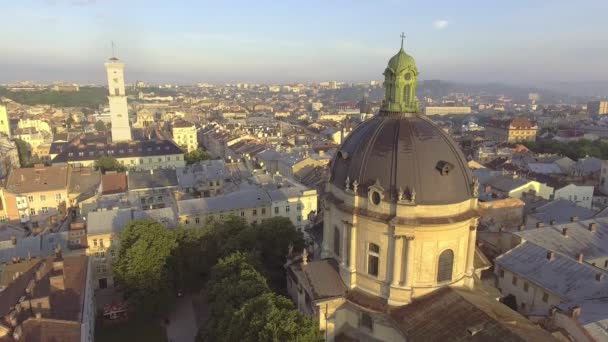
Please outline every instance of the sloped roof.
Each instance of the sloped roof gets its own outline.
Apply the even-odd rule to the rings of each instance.
[[[391,311],[391,316],[399,327],[405,334],[408,341],[535,341],[557,341],[552,335],[537,326],[518,313],[490,297],[471,291],[444,287],[420,298],[407,305]]]

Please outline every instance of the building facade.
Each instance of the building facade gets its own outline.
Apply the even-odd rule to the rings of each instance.
[[[520,117],[509,120],[492,120],[486,127],[485,134],[487,139],[497,142],[514,142],[535,141],[538,128],[536,124],[530,121],[529,119]]]

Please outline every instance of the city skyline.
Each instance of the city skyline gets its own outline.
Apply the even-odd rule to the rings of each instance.
[[[608,38],[601,34],[608,24],[600,20],[608,5],[599,1],[585,1],[585,16],[575,14],[581,6],[563,1],[542,1],[532,4],[522,1],[497,4],[467,1],[467,6],[440,1],[429,4],[417,2],[382,1],[282,3],[252,4],[242,1],[223,3],[200,3],[181,1],[168,8],[160,2],[130,1],[124,4],[114,0],[33,0],[4,4],[11,15],[5,21],[7,41],[0,48],[0,84],[22,80],[103,83],[104,71],[100,63],[111,55],[111,40],[117,44],[116,55],[130,67],[129,81],[168,82],[181,84],[202,82],[219,83],[241,82],[262,83],[281,83],[332,80],[355,82],[382,79],[376,66],[399,49],[401,31],[407,35],[406,50],[420,60],[420,79],[440,79],[463,82],[500,82],[522,85],[536,85],[548,82],[595,82],[608,78],[608,62],[602,57],[608,54]]]

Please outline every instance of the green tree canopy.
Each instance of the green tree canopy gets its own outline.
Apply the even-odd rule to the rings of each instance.
[[[208,153],[199,149],[192,151],[185,154],[184,157],[185,160],[188,165],[194,164],[199,162],[202,161],[211,159]]]
[[[169,260],[173,252],[178,245],[175,233],[156,222],[147,220],[135,220],[129,222],[120,236],[120,243],[118,253],[113,265],[114,275],[124,290],[125,296],[130,305],[136,312],[146,315],[151,315],[159,313],[171,307],[174,301],[175,293],[170,277],[169,266]]]
[[[111,171],[124,172],[127,168],[119,162],[116,158],[109,156],[104,156],[96,160],[94,165],[95,169],[100,170],[104,175],[107,171]]]
[[[104,132],[108,129],[107,128],[106,124],[102,121],[96,121],[94,126],[96,130],[96,131],[100,132]]]
[[[233,341],[253,342],[260,341],[271,341],[275,342],[290,341],[299,341],[304,342],[321,340],[319,329],[314,321],[297,310],[289,299],[271,292],[269,292],[253,298],[248,301],[233,315],[229,332],[228,340]]]
[[[208,285],[209,293],[208,297],[210,312],[208,321],[199,334],[199,340],[206,341],[320,341],[320,335],[316,324],[309,318],[298,312],[287,298],[272,293],[263,276],[256,270],[254,256],[237,252],[219,261],[213,269]]]

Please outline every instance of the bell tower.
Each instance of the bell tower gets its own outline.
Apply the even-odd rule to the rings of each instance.
[[[416,99],[416,92],[418,71],[415,64],[414,58],[406,53],[403,46],[405,35],[402,34],[401,48],[399,52],[391,58],[383,74],[385,77],[384,85],[385,91],[385,97],[382,104],[382,111],[387,112],[410,113],[418,113],[419,105]]]
[[[130,141],[132,140],[130,124],[129,124],[127,100],[125,91],[124,74],[124,63],[120,62],[116,57],[111,57],[105,64],[108,79],[109,97],[108,95],[111,118],[112,125],[111,130],[112,138],[112,142],[119,142]]]

